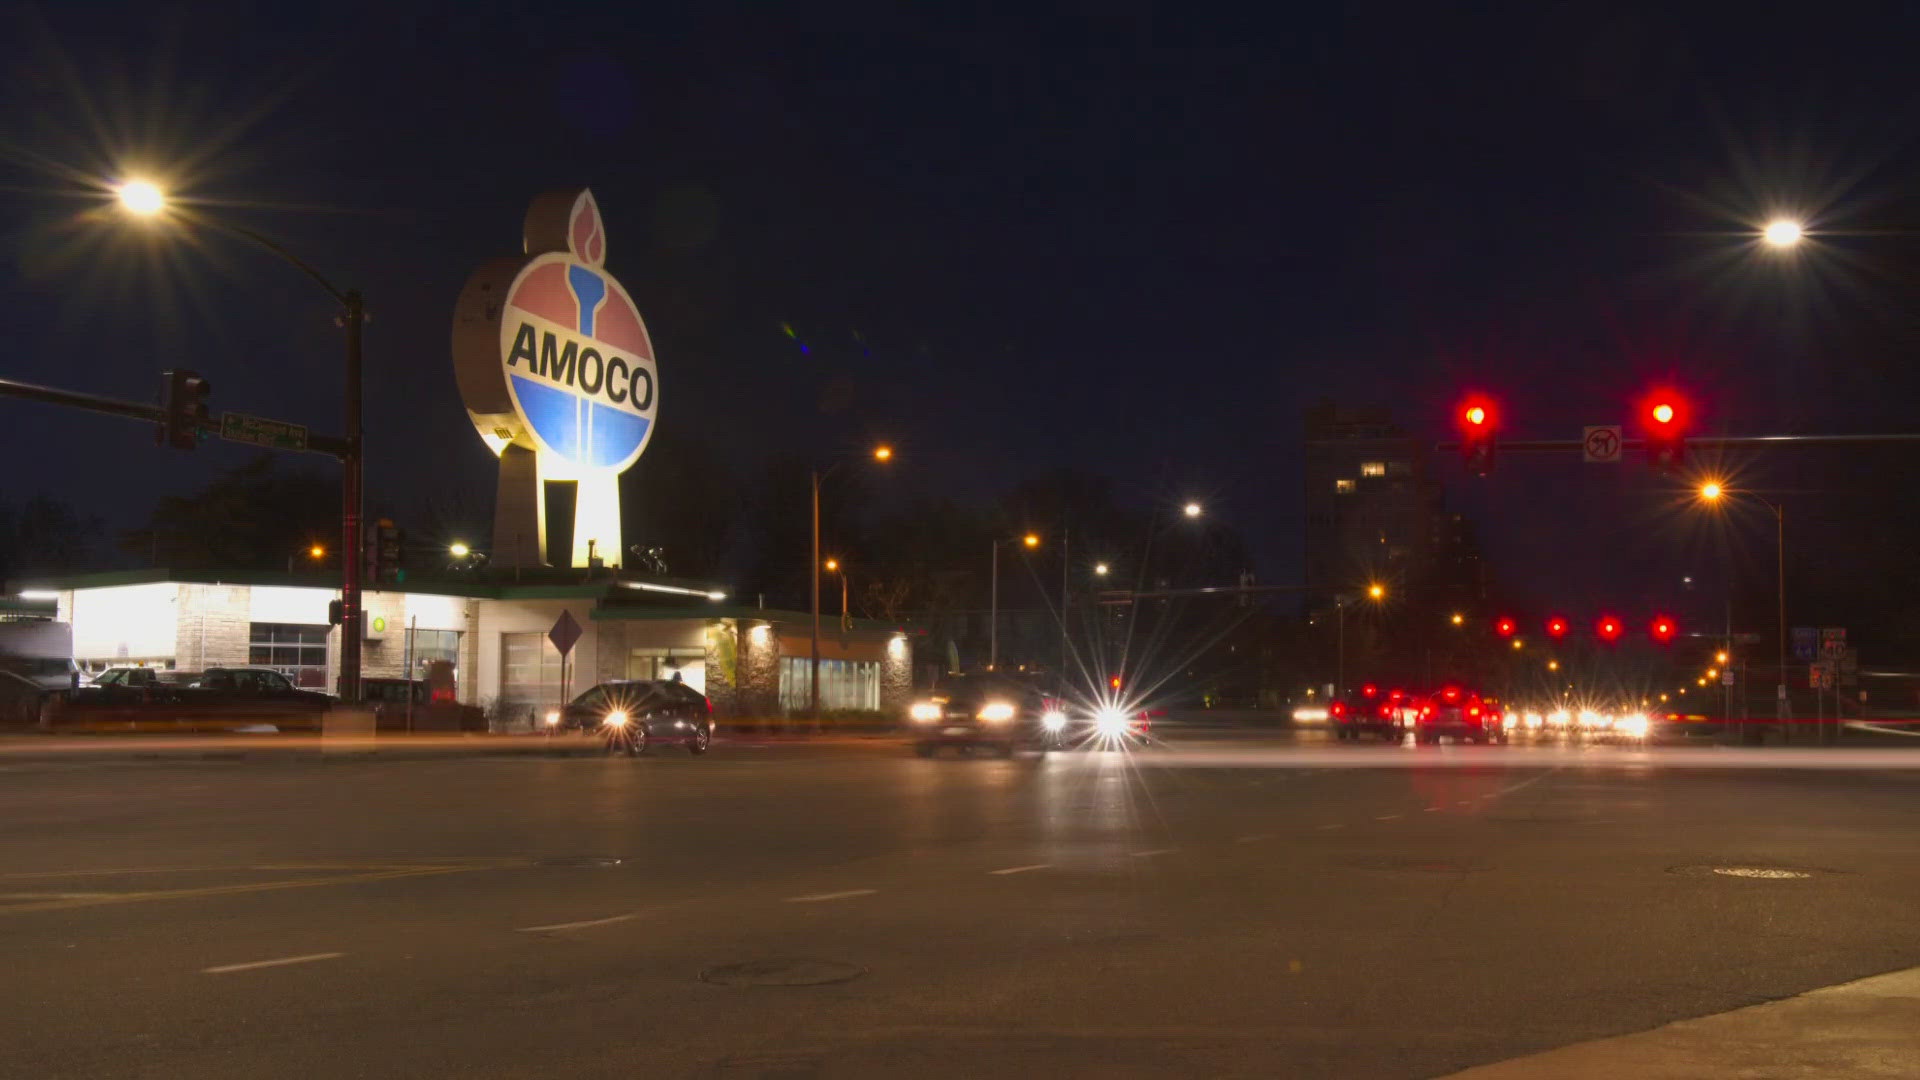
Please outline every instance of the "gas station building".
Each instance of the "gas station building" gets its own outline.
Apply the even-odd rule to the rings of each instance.
[[[804,715],[808,710],[811,615],[728,604],[723,590],[699,583],[602,569],[589,575],[579,571],[526,571],[518,581],[463,577],[418,580],[364,592],[363,678],[423,678],[428,664],[444,659],[453,665],[458,701],[484,707],[493,731],[527,731],[544,711],[604,680],[680,678],[709,697],[717,715],[738,719]],[[340,591],[309,574],[140,570],[83,574],[32,583],[31,594],[53,598],[56,618],[71,625],[75,660],[87,671],[132,664],[192,671],[242,664],[272,667],[308,689],[337,688],[340,628],[329,624],[329,607]],[[911,649],[905,634],[884,624],[827,617],[821,629],[821,710],[897,712],[905,707],[911,684]],[[565,611],[582,630],[565,664],[548,634]]]

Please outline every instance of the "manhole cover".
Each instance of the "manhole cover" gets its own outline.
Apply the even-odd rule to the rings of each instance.
[[[1671,868],[1670,873],[1692,876],[1714,876],[1764,880],[1797,880],[1810,878],[1820,871],[1795,868],[1728,865],[1696,865]]]
[[[838,961],[803,958],[789,958],[752,961],[718,966],[700,973],[701,980],[716,985],[743,987],[750,986],[802,987],[846,982],[865,974],[865,969],[854,964]]]
[[[575,856],[571,857],[549,857],[535,860],[535,865],[550,867],[582,867],[595,868],[616,867],[622,864],[622,859],[611,857],[598,857]]]
[[[1440,859],[1423,857],[1378,857],[1350,860],[1344,864],[1358,869],[1389,872],[1443,874],[1482,872],[1492,869],[1488,864],[1478,862]]]

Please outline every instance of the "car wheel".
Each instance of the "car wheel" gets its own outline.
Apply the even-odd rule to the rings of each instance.
[[[711,726],[696,726],[695,733],[688,742],[688,749],[691,754],[696,756],[705,754],[710,748],[711,734]]]

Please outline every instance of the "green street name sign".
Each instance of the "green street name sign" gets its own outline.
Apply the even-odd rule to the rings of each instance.
[[[220,437],[226,440],[272,448],[299,451],[307,449],[308,429],[301,425],[234,412],[225,412],[221,414]]]

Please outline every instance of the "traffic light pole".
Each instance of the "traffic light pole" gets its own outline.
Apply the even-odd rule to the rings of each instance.
[[[0,397],[20,399],[76,408],[87,411],[164,424],[168,417],[164,405],[113,398],[0,378]],[[323,454],[345,460],[347,439],[309,433],[304,451]],[[217,427],[210,425],[200,428],[200,434],[223,437]],[[258,445],[250,440],[229,440]],[[294,426],[287,422],[269,421]]]
[[[364,548],[362,542],[362,332],[364,324],[363,296],[355,289],[341,296],[346,340],[345,365],[345,451],[341,458],[343,467],[342,498],[342,633],[339,695],[346,704],[357,704],[360,699],[363,619],[361,577]]]

